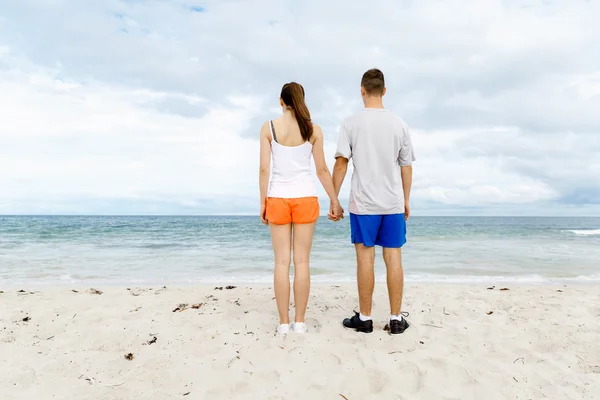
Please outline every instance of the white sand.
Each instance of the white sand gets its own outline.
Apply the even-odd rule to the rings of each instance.
[[[437,285],[407,286],[404,311],[409,311],[412,325],[403,335],[391,336],[382,330],[388,315],[386,287],[377,286],[374,313],[377,331],[370,335],[344,330],[340,323],[356,306],[355,286],[337,287],[326,285],[313,287],[307,322],[311,331],[305,335],[289,334],[284,340],[273,336],[278,321],[271,288],[258,286],[218,291],[212,287],[129,290],[108,287],[102,295],[89,294],[85,288],[74,294],[70,288],[44,288],[31,294],[4,288],[0,298],[0,399],[16,399],[324,399],[579,399],[600,398],[600,288],[591,286],[553,287],[510,287],[510,291],[487,290],[485,286]],[[179,303],[203,303],[200,309],[172,312]],[[133,352],[133,361],[123,357]],[[154,344],[144,344],[155,336]]]

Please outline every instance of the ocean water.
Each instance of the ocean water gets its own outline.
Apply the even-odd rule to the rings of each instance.
[[[273,256],[268,228],[255,217],[188,217],[0,216],[0,285],[45,284],[121,284],[134,285],[157,284],[179,284],[271,282]],[[408,242],[403,251],[406,282],[484,282],[488,283],[517,282],[529,283],[580,282],[600,282],[600,218],[477,217],[414,217],[409,222]],[[322,217],[318,223],[314,240],[311,263],[313,282],[352,282],[355,278],[354,250],[349,240],[349,219],[334,224]],[[385,280],[385,268],[379,257],[376,263],[376,274],[379,281]]]

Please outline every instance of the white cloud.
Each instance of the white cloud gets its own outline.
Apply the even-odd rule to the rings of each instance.
[[[600,13],[598,2],[485,1],[471,4],[466,10],[462,1],[376,1],[369,4],[337,0],[294,3],[262,0],[253,2],[208,0],[199,4],[186,1],[124,1],[26,0],[5,4],[0,11],[0,213],[25,212],[119,213],[124,212],[255,212],[257,192],[258,131],[262,122],[278,114],[277,97],[282,84],[293,79],[304,84],[313,118],[325,128],[327,155],[333,155],[340,120],[361,107],[358,88],[361,73],[375,65],[385,70],[388,86],[387,105],[402,116],[412,128],[416,150],[414,193],[415,214],[450,210],[495,213],[529,210],[533,212],[599,213],[600,205],[600,144],[596,136],[600,131],[600,48],[597,40],[600,30],[594,17]]]

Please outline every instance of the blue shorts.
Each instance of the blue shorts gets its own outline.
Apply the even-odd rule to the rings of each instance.
[[[372,247],[376,245],[388,248],[401,248],[406,242],[406,222],[403,214],[375,215],[358,215],[350,213],[351,237],[352,243],[357,244],[361,243],[367,247]]]

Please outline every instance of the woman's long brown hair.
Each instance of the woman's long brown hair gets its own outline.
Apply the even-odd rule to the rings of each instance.
[[[285,84],[282,88],[281,94],[280,96],[285,105],[289,107],[293,112],[298,123],[301,135],[305,141],[309,141],[312,136],[313,131],[313,127],[310,114],[305,102],[305,93],[303,87],[299,84],[295,82]]]

